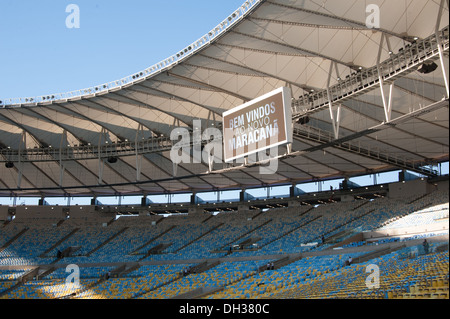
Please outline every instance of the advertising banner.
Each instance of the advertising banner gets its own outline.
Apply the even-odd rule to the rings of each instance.
[[[269,93],[223,113],[223,131],[224,153],[224,161],[229,162],[235,159],[241,158],[257,152],[283,144],[292,143],[291,95],[289,89],[284,86]]]

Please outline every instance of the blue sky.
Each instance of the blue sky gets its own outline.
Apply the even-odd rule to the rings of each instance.
[[[0,99],[37,96],[71,91],[97,85],[118,79],[144,69],[176,53],[207,33],[243,4],[245,0],[223,0],[219,1],[201,0],[130,0],[124,1],[110,0],[0,0],[0,41],[1,45],[0,56]],[[66,13],[66,7],[71,4],[77,5],[80,12],[80,28],[68,28],[65,21],[71,12]]]

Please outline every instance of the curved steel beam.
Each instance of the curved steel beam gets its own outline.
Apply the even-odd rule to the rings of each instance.
[[[244,103],[249,101],[252,99],[238,94],[210,84],[204,82],[200,80],[196,80],[188,77],[183,76],[170,72],[168,72],[169,76],[176,78],[199,85],[202,87],[206,87],[211,89],[214,91],[221,92],[226,94],[237,98],[242,100]]]
[[[358,21],[345,18],[334,15],[307,9],[293,6],[279,3],[276,3],[272,1],[266,0],[265,3],[270,4],[276,6],[282,7],[301,12],[304,12],[312,15],[321,16],[334,20],[340,21],[346,23],[349,27],[354,26],[362,29],[374,31],[373,28],[368,28],[365,23],[362,23]],[[413,41],[407,36],[403,35],[381,28],[377,28],[375,31],[381,32],[398,38],[407,41]]]
[[[89,105],[85,103],[91,103],[103,109],[108,112],[112,112],[119,116],[125,117],[126,118],[132,121],[145,127],[156,136],[160,135],[162,133],[158,132],[155,132],[142,121],[131,116],[114,108],[101,104],[101,101],[97,102],[95,102],[90,99],[91,100],[82,100],[77,102],[77,104],[83,105],[87,107],[89,107]]]
[[[186,124],[190,128],[192,124],[187,123],[186,120],[177,115],[172,112],[170,112],[163,110],[148,103],[140,101],[137,99],[128,97],[121,94],[117,92],[115,92],[107,96],[103,96],[103,98],[120,102],[121,103],[126,103],[126,104],[135,106],[142,107],[160,112],[169,116],[181,122]],[[116,99],[112,98],[111,96],[115,96],[118,98]],[[123,90],[127,92],[128,89]]]

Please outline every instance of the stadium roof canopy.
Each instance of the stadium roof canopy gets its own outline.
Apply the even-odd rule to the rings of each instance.
[[[153,66],[124,78],[82,90],[25,98],[4,99],[0,101],[0,194],[26,196],[143,194],[204,191],[296,183],[335,178],[341,178],[393,169],[405,169],[433,177],[436,163],[448,160],[449,149],[448,76],[449,17],[448,0],[362,1],[249,0],[196,42]],[[214,163],[211,168],[206,162],[173,164],[170,157],[170,133],[179,126],[194,131],[194,120],[201,120],[201,129],[221,126],[222,113],[280,87],[288,87],[291,91],[294,140],[290,148],[280,147],[276,172],[262,175],[256,163]]]

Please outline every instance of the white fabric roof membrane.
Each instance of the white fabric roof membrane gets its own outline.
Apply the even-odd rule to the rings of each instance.
[[[159,72],[137,74],[136,80],[110,89],[104,86],[72,99],[55,97],[14,100],[3,100],[0,104],[0,162],[14,162],[12,169],[0,164],[0,195],[86,195],[147,194],[241,188],[347,177],[392,169],[407,169],[433,176],[433,165],[448,160],[449,138],[448,87],[443,74],[448,77],[448,1],[415,0],[397,1],[370,1],[380,11],[371,11],[368,2],[352,0],[327,1],[295,0],[254,0],[245,2],[227,21],[232,21],[221,34],[191,54],[186,54],[168,68],[163,62]],[[201,119],[202,127],[220,127],[222,113],[282,86],[290,88],[293,99],[301,108],[293,108],[294,138],[290,156],[278,159],[278,169],[272,174],[261,174],[258,166],[233,169],[241,164],[214,164],[214,172],[208,173],[208,163],[180,163],[175,169],[170,157],[170,147],[156,152],[146,152],[136,148],[137,142],[159,137],[168,137],[177,126],[193,130],[194,120]],[[386,100],[391,99],[391,125],[381,125],[387,121],[380,84],[370,85],[358,93],[332,102],[332,114],[327,103],[311,110],[302,97],[340,85],[344,80],[377,66],[377,61],[399,66],[402,62],[402,54],[424,39],[435,39],[439,35],[441,51],[435,49],[421,60],[438,66],[432,73],[418,72],[422,63],[401,69],[397,75],[381,85]],[[59,157],[80,145],[92,147],[89,153],[94,154],[108,145],[126,143],[131,151],[119,155],[113,164],[104,157],[88,156],[75,158]],[[53,157],[31,157],[32,150],[44,151],[54,149]],[[297,119],[307,115],[309,122],[299,125]],[[278,154],[287,153],[285,146],[279,148]],[[338,124],[338,136],[333,134]]]

